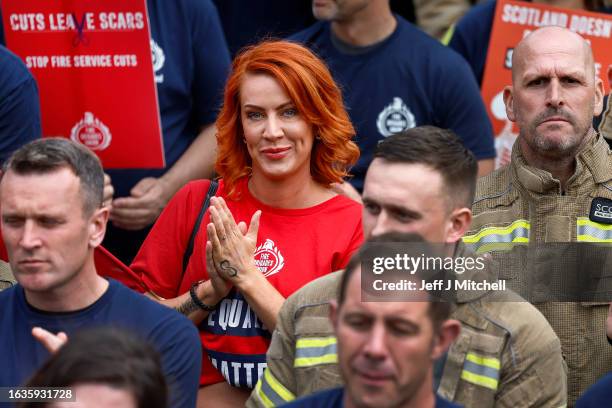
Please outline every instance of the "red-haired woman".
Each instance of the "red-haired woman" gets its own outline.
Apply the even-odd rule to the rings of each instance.
[[[198,405],[219,406],[224,403],[234,406],[242,405],[265,367],[265,354],[278,312],[285,298],[309,281],[343,267],[362,241],[361,205],[333,191],[329,185],[341,182],[359,155],[357,146],[351,141],[354,131],[343,105],[341,93],[325,65],[307,49],[297,44],[283,41],[268,41],[247,49],[236,58],[225,89],[224,104],[216,123],[218,150],[216,170],[221,177],[216,197],[211,200],[196,238],[193,253],[183,274],[182,261],[192,229],[209,187],[209,180],[192,182],[179,191],[160,216],[132,265],[153,297],[185,314],[199,326],[204,353]]]

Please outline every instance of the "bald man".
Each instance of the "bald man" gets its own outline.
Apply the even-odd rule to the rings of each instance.
[[[551,279],[545,284],[534,283],[535,278],[563,276],[576,282],[588,278],[584,274],[602,272],[600,264],[595,263],[586,270],[569,270],[574,265],[580,265],[571,255],[585,249],[585,242],[612,242],[612,158],[606,142],[592,127],[592,118],[602,112],[603,83],[595,74],[593,58],[589,45],[582,37],[563,28],[547,27],[535,31],[522,40],[514,50],[513,58],[512,85],[505,88],[504,97],[508,118],[518,124],[521,132],[513,148],[510,164],[479,180],[473,207],[474,223],[464,239],[482,253],[494,247],[493,258],[501,263],[500,276],[527,298],[532,300],[548,320],[560,339],[568,368],[568,399],[570,407],[582,392],[604,374],[612,370],[612,350],[606,339],[607,303],[586,302],[588,298],[581,292],[574,293],[573,299],[585,302],[553,302],[566,293],[555,289],[568,282]],[[550,252],[562,243],[583,242],[570,248],[577,251]],[[544,288],[552,292],[552,296],[544,296],[538,291]]]

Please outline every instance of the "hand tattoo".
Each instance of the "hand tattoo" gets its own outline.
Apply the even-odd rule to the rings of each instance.
[[[225,272],[230,277],[235,277],[238,275],[238,271],[235,267],[231,266],[229,261],[227,260],[222,260],[219,265],[221,270]]]

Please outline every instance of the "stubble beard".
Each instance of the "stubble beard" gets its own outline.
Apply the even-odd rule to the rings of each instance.
[[[560,109],[548,109],[536,117],[527,127],[526,131],[521,130],[521,138],[527,145],[534,154],[544,156],[550,158],[566,158],[575,156],[582,147],[586,139],[591,127],[591,123],[585,124],[577,123],[576,118]],[[561,139],[557,137],[550,137],[537,129],[547,118],[557,116],[562,117],[568,121],[572,128],[572,132]],[[549,125],[545,132],[560,131],[563,129],[563,125]]]

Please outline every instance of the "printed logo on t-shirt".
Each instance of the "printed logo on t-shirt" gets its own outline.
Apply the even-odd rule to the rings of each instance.
[[[415,117],[405,104],[400,97],[394,97],[392,103],[386,106],[380,113],[377,120],[377,127],[379,132],[382,136],[387,137],[394,134],[416,126]]]
[[[70,137],[73,141],[84,145],[92,150],[100,151],[105,149],[110,145],[112,137],[109,128],[106,126],[90,112],[85,112],[83,118],[72,128]]]
[[[158,72],[163,68],[165,61],[165,55],[163,49],[152,39],[150,39],[150,45],[152,53],[152,59],[153,67],[155,75],[155,83],[164,83],[164,75]]]
[[[271,239],[266,239],[266,241],[259,246],[257,248],[254,255],[256,267],[267,277],[275,274],[281,271],[284,266],[284,258],[275,244]]]

